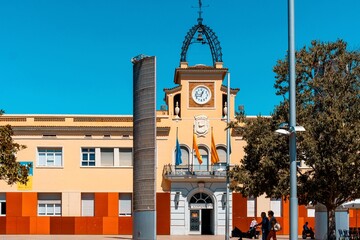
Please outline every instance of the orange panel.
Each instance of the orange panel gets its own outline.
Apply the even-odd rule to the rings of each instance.
[[[283,235],[284,234],[290,234],[289,224],[288,224],[290,222],[289,205],[289,199],[286,201],[282,201],[282,212],[283,218],[282,216],[283,223],[287,223],[287,224],[282,224],[281,226]]]
[[[87,217],[75,217],[75,234],[87,234]]]
[[[61,231],[62,226],[60,225],[62,225],[61,222],[62,224],[61,218],[63,217],[50,217],[50,234],[59,234],[63,233]]]
[[[170,212],[170,193],[157,193],[156,196],[156,209],[157,209],[156,213],[157,223],[156,222],[157,228],[157,235],[170,235],[170,217],[171,219]]]
[[[6,234],[6,217],[0,217],[0,234]]]
[[[36,234],[50,234],[50,217],[46,216],[41,216],[43,217],[37,217],[36,220]]]
[[[119,217],[119,230],[118,234],[128,235],[132,235],[132,226],[133,218],[131,217],[127,217],[123,216],[125,217]]]
[[[249,219],[247,216],[247,198],[241,197],[243,196],[239,193],[233,193],[232,195],[233,213],[232,211],[233,217],[233,224],[232,222],[233,227],[237,227],[241,230],[243,231],[248,230],[250,224]]]
[[[61,222],[61,234],[75,234],[75,217],[62,217]]]
[[[94,234],[99,235],[103,233],[103,218],[101,217],[91,217],[87,218],[87,228],[86,230],[87,234]]]
[[[22,216],[22,193],[20,192],[9,192],[7,193],[6,194],[6,215],[10,217]]]
[[[37,193],[31,192],[26,192],[22,193],[22,216],[37,216]]]
[[[30,224],[29,229],[29,234],[37,234],[37,217],[29,217]]]
[[[108,194],[106,193],[95,193],[95,216],[98,217],[103,217],[108,215]]]
[[[17,217],[16,222],[16,233],[19,234],[29,234],[30,232],[30,217]]]
[[[119,215],[119,208],[118,210],[119,203],[118,205],[119,199],[119,194],[117,193],[108,193],[108,212],[107,216],[112,217],[118,217]]]
[[[16,229],[17,221],[17,217],[6,217],[6,234],[16,234],[17,232],[17,227]]]
[[[104,217],[103,220],[103,234],[118,234],[118,217]]]

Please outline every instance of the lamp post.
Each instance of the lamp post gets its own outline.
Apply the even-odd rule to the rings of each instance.
[[[226,155],[226,196],[225,217],[225,240],[229,240],[229,236],[230,230],[229,225],[229,214],[230,208],[229,204],[230,198],[230,193],[229,189],[230,185],[229,175],[230,155],[230,128],[227,128],[226,135],[227,152]],[[227,124],[231,123],[230,122],[230,110],[229,112],[230,106],[230,72],[228,72],[227,81],[227,103],[228,109],[226,119]]]
[[[296,129],[295,131],[296,123],[296,93],[295,70],[295,42],[294,19],[294,0],[288,0],[288,50],[289,72],[289,100],[290,104],[289,115],[290,120],[289,123],[290,128],[289,141],[290,167],[290,240],[298,240],[298,209],[297,186],[297,175],[296,152]]]

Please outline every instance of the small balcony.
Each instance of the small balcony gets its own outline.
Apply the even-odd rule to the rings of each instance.
[[[219,164],[209,165],[173,165],[169,164],[164,166],[163,171],[163,175],[165,179],[172,181],[192,181],[207,180],[215,182],[222,182],[226,181],[226,163],[217,163]]]

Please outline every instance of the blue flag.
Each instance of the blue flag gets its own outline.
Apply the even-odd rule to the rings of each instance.
[[[182,164],[182,159],[181,159],[182,157],[180,145],[177,137],[176,142],[176,157],[175,164],[178,165]]]

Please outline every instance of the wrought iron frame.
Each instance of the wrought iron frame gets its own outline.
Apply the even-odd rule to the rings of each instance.
[[[211,51],[213,63],[214,67],[216,62],[222,62],[222,51],[218,38],[213,30],[209,27],[205,25],[203,25],[201,20],[199,21],[198,19],[198,24],[193,26],[188,32],[183,43],[181,51],[181,57],[180,61],[183,62],[187,62],[186,58],[188,49],[194,38],[194,35],[198,32],[205,35],[207,42],[204,43],[208,43]]]

